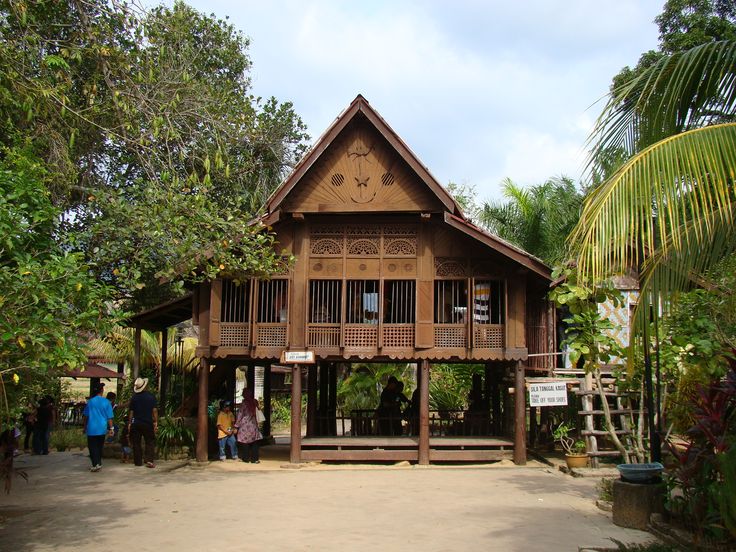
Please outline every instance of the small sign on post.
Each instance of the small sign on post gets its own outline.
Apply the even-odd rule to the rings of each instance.
[[[561,381],[557,382],[551,381],[539,383],[529,383],[529,407],[564,406],[568,404],[567,395],[567,382]]]
[[[315,355],[314,351],[282,351],[280,362],[283,364],[315,364]]]

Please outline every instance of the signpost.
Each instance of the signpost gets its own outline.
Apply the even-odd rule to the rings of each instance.
[[[532,383],[529,384],[529,395],[530,399],[529,404],[530,407],[563,406],[568,405],[567,396],[567,381],[546,381],[548,382]]]
[[[296,464],[301,461],[301,384],[301,364],[315,364],[315,355],[314,351],[283,351],[280,360],[282,364],[290,364],[292,371],[291,417],[291,431],[290,462]]]

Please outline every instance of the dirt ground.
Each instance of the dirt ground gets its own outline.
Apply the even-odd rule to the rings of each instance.
[[[76,550],[80,551],[121,550],[158,551],[220,550],[269,551],[456,551],[460,550],[509,551],[577,551],[580,546],[613,546],[610,537],[629,543],[652,540],[648,533],[620,528],[612,524],[611,515],[595,508],[595,479],[574,479],[540,463],[520,468],[506,462],[493,465],[416,467],[407,464],[386,466],[365,465],[331,466],[308,464],[296,469],[288,464],[284,447],[268,447],[259,466],[235,461],[215,462],[202,466],[164,461],[155,470],[106,459],[101,473],[90,473],[86,452],[53,452],[48,456],[19,455],[15,465],[27,471],[29,482],[16,478],[11,493],[0,497],[0,550]]]

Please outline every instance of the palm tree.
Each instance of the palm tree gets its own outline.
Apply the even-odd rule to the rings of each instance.
[[[564,258],[566,250],[565,241],[578,219],[583,196],[572,180],[566,177],[548,179],[545,183],[527,188],[522,188],[509,179],[503,180],[503,195],[509,201],[505,203],[485,204],[478,212],[479,224],[496,235],[520,247],[550,264],[555,264]]]
[[[580,281],[596,282],[636,269],[640,271],[641,295],[640,306],[656,301],[665,308],[660,299],[695,285],[707,285],[708,270],[736,248],[734,179],[736,175],[736,79],[736,41],[720,41],[706,44],[664,57],[633,80],[613,90],[590,138],[593,153],[590,163],[594,167],[601,157],[612,151],[623,151],[628,160],[586,198],[580,219],[570,238],[576,255]]]

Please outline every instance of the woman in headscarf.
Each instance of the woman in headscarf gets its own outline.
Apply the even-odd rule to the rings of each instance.
[[[244,462],[259,463],[259,456],[258,443],[262,436],[259,430],[256,415],[256,410],[258,407],[258,402],[255,398],[251,389],[245,388],[242,393],[243,401],[239,406],[235,423],[237,430],[237,440],[240,451],[240,457]]]

